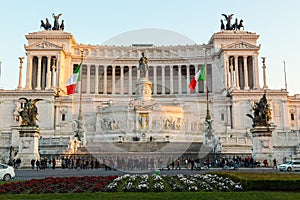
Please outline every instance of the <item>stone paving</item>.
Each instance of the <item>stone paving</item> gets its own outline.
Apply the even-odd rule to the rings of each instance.
[[[240,171],[244,172],[263,173],[291,173],[289,172],[281,172],[277,169],[267,168],[242,168],[235,170],[229,169],[225,170],[221,168],[214,168],[203,170],[192,170],[185,168],[180,169],[182,170],[166,170],[168,169],[160,170],[135,170],[129,171],[109,170],[105,171],[103,168],[97,169],[83,169],[79,170],[75,169],[64,169],[59,168],[55,169],[48,169],[40,171],[29,169],[23,169],[15,170],[16,175],[15,180],[22,180],[39,179],[47,177],[59,177],[82,176],[99,176],[118,175],[118,176],[126,174],[146,174],[151,175],[155,173],[159,173],[162,175],[171,175],[182,174],[186,175],[199,174],[210,172],[221,171]],[[300,173],[300,172],[292,172],[295,173]]]

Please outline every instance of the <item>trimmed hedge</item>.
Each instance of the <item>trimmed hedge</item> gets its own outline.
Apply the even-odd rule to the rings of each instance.
[[[217,174],[217,175],[231,178],[232,180],[236,182],[240,182],[244,189],[244,190],[253,191],[300,191],[300,174],[287,174],[265,173],[257,173],[253,174],[245,173],[244,173],[217,172],[212,174]]]

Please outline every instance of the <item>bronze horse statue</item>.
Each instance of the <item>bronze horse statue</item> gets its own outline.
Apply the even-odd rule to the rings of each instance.
[[[48,18],[46,18],[46,22],[45,24],[43,20],[41,20],[41,26],[39,27],[43,28],[42,27],[46,30],[51,30],[51,26],[52,27],[48,20]]]
[[[239,24],[237,26],[237,30],[240,30],[242,27],[244,31],[243,20],[241,19]]]

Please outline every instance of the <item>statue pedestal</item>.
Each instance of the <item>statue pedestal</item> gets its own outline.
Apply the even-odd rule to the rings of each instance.
[[[253,144],[253,158],[256,160],[261,162],[261,163],[265,160],[267,160],[269,165],[273,164],[272,163],[273,150],[272,139],[272,132],[275,128],[276,127],[266,126],[255,126],[254,128],[250,129],[253,139],[252,138]]]
[[[20,126],[22,127],[18,128],[20,140],[19,143],[19,150],[17,155],[15,159],[19,158],[21,159],[21,163],[20,167],[31,167],[31,161],[32,159],[36,160],[40,158],[38,150],[38,142],[40,135],[40,130],[38,127],[30,126]]]
[[[150,82],[148,78],[140,78],[136,84],[136,92],[135,99],[138,100],[145,100],[143,101],[151,100],[152,96],[151,97],[152,89],[152,82]]]

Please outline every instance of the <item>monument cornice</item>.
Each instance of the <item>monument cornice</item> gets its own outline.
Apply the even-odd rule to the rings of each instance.
[[[232,40],[249,39],[253,39],[257,40],[259,37],[260,36],[255,33],[253,33],[248,31],[236,30],[237,31],[229,30],[225,30],[213,34],[211,38],[208,43],[210,44],[215,39],[228,40]]]

